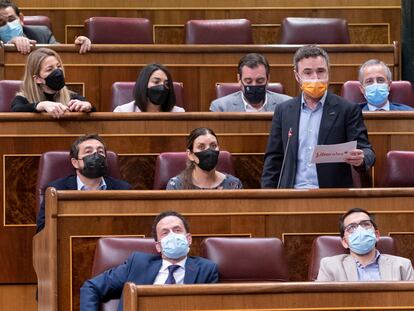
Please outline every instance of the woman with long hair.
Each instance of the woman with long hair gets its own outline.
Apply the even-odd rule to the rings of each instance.
[[[167,190],[192,189],[242,189],[242,182],[237,178],[229,174],[223,173],[216,170],[219,153],[219,146],[216,134],[210,128],[197,128],[192,131],[187,138],[187,168],[177,176],[170,179],[167,185]]]
[[[11,107],[11,111],[16,112],[47,112],[57,119],[67,112],[88,112],[95,111],[94,107],[82,96],[69,90],[65,85],[65,77],[63,65],[60,56],[53,50],[46,48],[40,48],[29,54],[23,79],[21,88],[12,102]]]
[[[134,100],[128,103],[118,106],[114,110],[114,112],[184,112],[184,109],[175,105],[176,101],[174,90],[172,77],[169,71],[163,65],[154,63],[146,66],[142,69],[136,81],[134,89]]]

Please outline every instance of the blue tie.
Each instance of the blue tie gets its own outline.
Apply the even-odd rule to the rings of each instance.
[[[165,283],[166,284],[176,284],[176,281],[173,274],[180,266],[178,265],[171,265],[168,267],[169,273],[167,279]]]

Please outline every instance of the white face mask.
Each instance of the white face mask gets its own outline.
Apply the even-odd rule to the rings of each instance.
[[[8,43],[7,42],[11,41],[14,37],[21,36],[23,35],[23,29],[19,19],[18,18],[13,21],[6,24],[5,25],[0,27],[0,39],[4,42]]]

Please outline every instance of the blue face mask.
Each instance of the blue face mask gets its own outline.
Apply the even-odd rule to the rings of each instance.
[[[367,100],[369,104],[376,106],[380,106],[385,103],[388,98],[389,92],[387,83],[374,83],[376,84],[372,84],[365,87],[365,91],[364,95]]]
[[[171,231],[168,235],[161,239],[161,246],[163,255],[168,258],[173,259],[177,259],[179,258],[187,255],[189,251],[189,244],[187,239],[185,235],[181,234],[177,234]]]
[[[372,228],[370,229],[364,229],[360,227],[358,227],[348,238],[348,245],[352,252],[353,252],[359,255],[363,255],[368,253],[375,247],[376,241],[376,237],[375,232]]]
[[[24,35],[23,34],[23,29],[19,19],[15,19],[14,21],[10,22],[9,22],[5,25],[0,27],[0,38],[2,41],[6,43],[13,39],[15,37]]]

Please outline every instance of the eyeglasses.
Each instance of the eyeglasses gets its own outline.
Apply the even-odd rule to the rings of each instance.
[[[352,234],[360,225],[363,229],[369,229],[373,227],[373,222],[372,224],[371,220],[364,220],[358,223],[352,223],[346,226],[345,228],[345,232],[347,232],[348,234]]]

